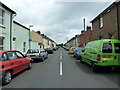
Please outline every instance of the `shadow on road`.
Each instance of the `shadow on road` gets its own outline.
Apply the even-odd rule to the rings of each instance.
[[[118,71],[119,70],[105,69],[100,69],[100,70],[96,72],[92,72],[91,66],[85,63],[80,63],[80,61],[76,60],[75,62],[77,66],[78,66],[80,70],[87,74],[90,74],[96,76],[102,75],[103,76],[116,84],[120,85],[120,70]]]

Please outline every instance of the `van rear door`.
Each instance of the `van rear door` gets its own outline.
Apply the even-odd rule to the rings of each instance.
[[[115,59],[114,65],[120,65],[120,43],[114,43],[114,53],[115,51],[114,56],[114,61]]]
[[[113,46],[111,42],[105,42],[103,43],[102,52],[102,58],[101,56],[103,64],[104,65],[114,65],[114,61],[113,50]]]

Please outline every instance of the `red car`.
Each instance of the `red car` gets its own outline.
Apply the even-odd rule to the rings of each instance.
[[[5,84],[3,85],[10,83],[11,80],[13,75],[27,68],[30,69],[31,69],[31,58],[25,57],[21,52],[13,50],[9,50],[11,51],[0,51],[0,77],[1,75],[0,79],[2,80],[2,84]]]

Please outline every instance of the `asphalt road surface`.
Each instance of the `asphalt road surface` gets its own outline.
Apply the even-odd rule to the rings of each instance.
[[[61,48],[54,52],[54,54],[50,54],[47,59],[43,62],[36,62],[32,63],[32,69],[30,70],[25,70],[20,73],[16,75],[15,75],[10,84],[2,87],[4,88],[118,88],[119,76],[117,71],[106,71],[102,70],[96,73],[92,72],[91,67],[88,65],[83,63],[83,64],[79,62],[80,61],[75,59],[75,58],[62,48]]]

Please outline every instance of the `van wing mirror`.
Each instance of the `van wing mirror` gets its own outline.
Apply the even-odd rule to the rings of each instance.
[[[82,52],[85,52],[85,50],[82,50]]]

